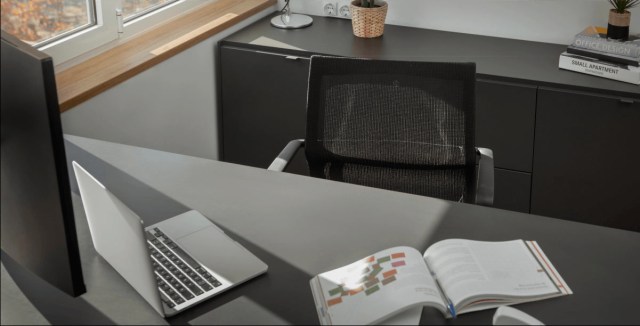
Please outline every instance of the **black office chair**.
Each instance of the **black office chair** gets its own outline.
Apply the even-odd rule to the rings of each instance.
[[[304,145],[311,176],[456,201],[489,205],[493,204],[493,155],[490,149],[475,148],[475,63],[446,63],[391,61],[313,56],[311,60],[307,105],[307,125],[306,140],[292,140],[268,169],[282,172],[299,147]],[[476,167],[477,156],[481,158]]]

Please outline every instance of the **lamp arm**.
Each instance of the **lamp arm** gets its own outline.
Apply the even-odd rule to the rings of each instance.
[[[284,21],[287,25],[291,20],[291,15],[290,0],[285,0],[285,4],[282,10],[283,14],[282,13]]]

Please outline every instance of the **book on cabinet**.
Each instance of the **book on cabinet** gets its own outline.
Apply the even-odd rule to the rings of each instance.
[[[559,62],[559,68],[610,79],[634,84],[639,85],[640,83],[640,67],[614,63],[589,57],[572,54],[565,52],[560,55]]]

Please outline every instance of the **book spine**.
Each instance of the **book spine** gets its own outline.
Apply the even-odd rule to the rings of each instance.
[[[630,70],[610,65],[602,64],[572,56],[560,55],[559,68],[610,79],[640,85],[640,70]]]
[[[621,43],[607,40],[608,39],[599,38],[583,35],[576,35],[572,46],[585,49],[598,51],[629,57],[636,58],[640,57],[640,47],[630,44]]]
[[[594,58],[601,60],[628,65],[636,66],[640,66],[640,62],[636,59],[624,56],[619,56],[602,52],[594,51],[582,48],[573,47],[572,45],[567,48],[567,52],[573,54]]]

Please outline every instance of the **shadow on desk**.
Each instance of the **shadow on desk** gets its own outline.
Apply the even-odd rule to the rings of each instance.
[[[2,262],[10,276],[29,300],[38,310],[52,325],[63,324],[113,324],[112,320],[81,298],[74,298],[47,283],[25,269],[12,259],[9,255],[2,251],[1,256]]]
[[[516,239],[536,240],[572,289],[574,295],[518,305],[520,309],[547,324],[638,324],[640,320],[635,307],[640,286],[640,261],[634,259],[640,251],[640,237],[638,233],[483,207],[379,190],[284,174],[273,175],[260,170],[186,157],[177,158],[167,153],[126,147],[127,151],[116,151],[119,167],[128,171],[138,165],[141,177],[152,161],[165,166],[145,174],[150,185],[155,173],[167,173],[172,166],[187,166],[203,173],[211,172],[230,183],[242,178],[237,185],[217,184],[213,192],[198,193],[198,207],[206,217],[223,220],[213,215],[221,204],[220,215],[226,211],[244,214],[248,221],[266,227],[270,221],[261,218],[280,218],[277,214],[290,211],[288,205],[295,202],[297,214],[305,214],[309,206],[320,211],[301,216],[287,216],[288,225],[270,225],[276,232],[269,233],[254,226],[245,227],[254,238],[244,238],[217,223],[229,235],[269,265],[268,273],[261,276],[166,320],[162,319],[93,249],[80,201],[74,194],[74,207],[87,293],[75,300],[59,292],[36,288],[43,285],[9,271],[20,288],[49,321],[55,324],[185,324],[246,323],[317,324],[318,320],[309,284],[312,275],[339,267],[392,245],[407,245],[422,251],[437,241],[450,238],[460,238],[484,241],[500,241]],[[147,223],[154,223],[194,208],[182,205],[177,200],[188,201],[195,192],[184,191],[176,201],[67,141],[67,157],[83,165]],[[438,311],[424,308],[421,323],[426,324],[490,324],[494,310],[475,312],[447,321]],[[145,159],[120,158],[121,153],[146,153]],[[175,173],[162,192],[188,174]],[[202,174],[198,174],[199,191],[210,186]],[[306,189],[323,198],[312,198],[299,189]],[[339,231],[324,222],[340,223]],[[310,222],[300,220],[309,217],[325,219]],[[266,243],[276,249],[270,250],[256,243]],[[263,195],[261,189],[278,189]],[[264,239],[272,234],[279,234],[283,237]],[[181,165],[173,160],[193,162]],[[71,174],[71,184],[75,189],[76,183]],[[227,217],[226,226],[234,225]],[[255,199],[249,205],[247,198]],[[369,214],[378,214],[373,220]],[[279,250],[288,250],[287,256]]]
[[[73,298],[28,273],[16,264],[7,264],[7,268],[17,284],[38,310],[53,324],[165,324],[290,324],[317,324],[318,320],[308,280],[314,276],[290,264],[246,239],[219,225],[226,233],[264,261],[270,267],[266,274],[199,304],[173,317],[163,320],[94,250],[74,175],[70,174],[70,182],[74,196],[74,209],[83,264],[83,271],[89,292],[78,298]],[[91,167],[91,172],[98,179],[148,224],[153,224],[184,212],[190,209],[70,143],[66,143],[67,156],[86,167]],[[446,322],[439,311],[428,308],[423,311],[423,322],[441,324]],[[481,320],[486,323],[491,322],[492,312],[482,312],[474,320]],[[423,251],[433,242],[428,236],[417,249]],[[371,252],[349,253],[355,256],[342,263],[361,258]],[[127,313],[123,311],[121,300],[130,301],[126,305]],[[402,245],[402,239],[392,240]],[[371,248],[372,252],[382,248]],[[313,252],[310,256],[321,254]]]
[[[171,324],[227,324],[234,321],[244,324],[302,324],[317,323],[317,317],[309,284],[311,276],[221,226],[226,233],[264,261],[270,267],[266,274],[201,303],[165,321]],[[2,252],[2,260],[13,279],[26,296],[51,324],[131,324],[132,320],[119,320],[123,316],[105,315],[102,311],[117,311],[119,302],[110,302],[109,298],[123,294],[110,293],[115,286],[137,301],[129,308],[141,316],[131,316],[139,323],[165,323],[160,316],[143,316],[156,313],[144,301],[93,249],[87,223],[79,196],[75,177],[72,172],[70,176],[74,200],[74,209],[83,264],[83,271],[88,292],[77,298],[71,297],[32,275]],[[92,167],[91,173],[144,220],[146,224],[152,224],[190,210],[186,207],[115,168],[77,148],[72,144],[67,144],[67,156],[83,165]],[[97,306],[84,299],[90,295]],[[103,294],[90,293],[100,287]],[[300,302],[299,298],[306,298],[306,302]],[[290,298],[296,298],[293,306]],[[302,284],[297,287],[290,284]],[[288,277],[272,277],[283,275]]]

